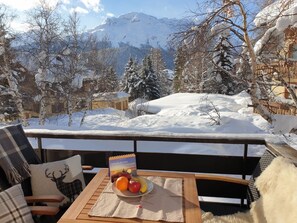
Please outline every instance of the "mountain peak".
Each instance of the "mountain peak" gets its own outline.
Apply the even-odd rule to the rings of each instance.
[[[142,13],[136,12],[132,12],[116,17],[108,18],[104,24],[98,26],[94,29],[90,31],[92,34],[97,36],[99,40],[105,38],[103,37],[108,37],[109,39],[115,47],[122,43],[126,43],[133,46],[138,47],[145,44],[148,44],[154,47],[159,47],[166,48],[170,36],[176,32],[182,21],[183,20],[171,19],[160,19],[153,16]]]
[[[125,19],[130,20],[132,21],[136,19],[138,20],[145,19],[143,20],[147,19],[149,20],[150,19],[156,19],[157,21],[157,18],[153,16],[138,12],[131,12],[126,14],[125,14],[118,17],[118,19]]]

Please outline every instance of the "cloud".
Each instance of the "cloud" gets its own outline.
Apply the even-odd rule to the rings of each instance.
[[[16,21],[12,21],[10,24],[11,28],[16,31],[19,32],[27,32],[29,29],[29,24],[21,22]]]
[[[65,4],[70,4],[70,0],[62,0],[62,3]]]
[[[97,12],[103,11],[103,5],[101,4],[101,0],[80,0],[80,1],[86,8],[85,10],[81,7],[77,6],[77,4],[73,3],[75,1],[67,0],[46,0],[46,2],[49,6],[53,6],[57,4],[58,2],[62,3],[62,6],[71,5],[73,9],[74,9],[79,13],[88,13],[86,9],[90,10]],[[23,11],[31,9],[36,6],[40,4],[39,0],[0,0],[0,4],[3,4],[19,11]]]
[[[39,0],[0,0],[0,4],[3,4],[17,10],[22,11],[28,10],[40,4]],[[45,2],[51,6],[57,5],[56,4],[60,1],[58,0],[48,0]],[[61,0],[61,2],[65,4],[69,4],[70,2],[70,0]]]
[[[92,10],[96,12],[102,11],[103,9],[100,3],[101,0],[81,0],[81,1],[85,6],[87,8]]]
[[[112,13],[106,13],[106,16],[109,17],[113,17],[116,16]]]
[[[24,1],[20,0],[0,0],[0,3],[8,6],[14,9],[18,9],[16,10],[22,11],[30,9],[37,5],[39,1],[37,0],[28,0]]]
[[[85,9],[80,7],[75,7],[77,8],[72,8],[70,9],[70,13],[76,12],[81,14],[85,14],[89,13],[89,11]]]

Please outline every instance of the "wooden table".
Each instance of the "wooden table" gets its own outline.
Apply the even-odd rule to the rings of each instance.
[[[100,170],[74,202],[68,209],[58,222],[59,223],[75,223],[110,222],[140,222],[151,223],[156,221],[152,221],[137,219],[110,218],[98,217],[92,217],[88,216],[88,213],[97,200],[100,194],[103,190],[109,181],[108,173],[108,169],[100,169]],[[202,222],[196,186],[196,182],[194,174],[187,174],[170,172],[148,171],[142,171],[138,170],[138,174],[142,176],[157,176],[175,178],[183,178],[183,196],[184,218],[186,223],[200,223]]]

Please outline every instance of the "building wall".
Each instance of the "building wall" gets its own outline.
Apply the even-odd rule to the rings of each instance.
[[[94,109],[107,108],[109,107],[114,108],[120,110],[127,110],[128,108],[128,98],[123,98],[121,99],[116,99],[108,101],[104,100],[96,100],[96,99],[93,101],[92,102],[91,108]]]
[[[287,60],[288,59],[293,57],[293,50],[294,48],[297,44],[297,29],[295,28],[289,28],[284,31],[284,44],[282,49],[280,53],[283,58],[285,58],[285,60],[276,61],[272,63],[266,64],[268,65],[263,64],[263,65],[259,64],[258,66],[258,70],[261,71],[260,70],[264,71],[264,73],[268,74],[273,75],[275,70],[277,70],[279,74],[282,74],[282,78],[287,82],[291,84],[297,84],[297,61]],[[272,86],[271,89],[274,93],[275,95],[285,97],[283,98],[288,98],[289,94],[285,87],[281,86]],[[257,72],[258,73],[260,74],[260,72]]]

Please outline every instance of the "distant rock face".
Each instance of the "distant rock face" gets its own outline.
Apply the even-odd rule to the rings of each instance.
[[[174,33],[178,32],[179,29],[182,24],[185,24],[185,21],[176,19],[171,19],[165,18],[159,19],[155,17],[141,13],[132,12],[121,16],[117,18],[113,17],[106,20],[105,24],[100,25],[93,29],[88,32],[94,34],[100,39],[107,37],[112,43],[114,47],[118,47],[122,43],[128,44],[135,47],[140,47],[143,45],[150,45],[156,47],[166,48],[168,42]]]
[[[108,18],[104,24],[100,25],[93,29],[83,33],[83,39],[87,41],[90,34],[96,36],[99,43],[98,48],[102,49],[111,48],[114,50],[115,64],[115,69],[118,76],[121,76],[130,57],[135,58],[139,64],[145,56],[149,54],[152,47],[157,48],[161,48],[162,55],[167,68],[173,70],[174,68],[174,49],[170,48],[167,48],[168,44],[174,34],[180,31],[182,27],[189,23],[189,21],[180,19],[157,18],[143,13],[132,12],[121,16],[117,18],[114,17]],[[36,69],[36,63],[32,63],[30,57],[25,54],[21,54],[18,59],[30,70]],[[25,52],[26,46],[26,40],[18,41],[17,39],[21,39],[26,38],[23,34],[19,34],[19,36],[13,43],[15,48]],[[55,47],[59,48],[58,43]],[[102,46],[100,45],[100,41],[102,41]]]

